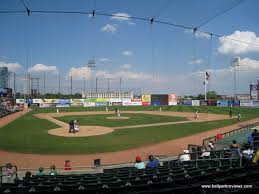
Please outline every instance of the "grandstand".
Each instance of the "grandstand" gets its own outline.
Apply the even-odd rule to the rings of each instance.
[[[12,108],[8,108],[2,105],[0,105],[0,118],[1,118],[8,115],[18,111],[18,109]]]
[[[126,167],[110,169],[104,169],[103,173],[91,174],[75,174],[51,176],[50,175],[38,176],[35,175],[31,177],[22,179],[24,180],[15,179],[14,183],[6,183],[1,185],[1,193],[25,193],[29,192],[46,193],[87,193],[91,192],[102,193],[157,193],[188,192],[195,193],[206,192],[206,189],[202,188],[201,185],[234,184],[253,184],[253,189],[258,188],[258,183],[255,177],[259,175],[259,170],[258,166],[252,166],[246,169],[242,167],[241,156],[236,152],[231,150],[230,150],[212,152],[211,156],[206,158],[200,158],[197,156],[201,153],[193,153],[197,159],[189,161],[183,162],[179,160],[172,160],[161,162],[161,166],[158,168],[149,168],[142,170],[135,169],[134,167]],[[219,191],[219,188],[207,190],[208,191]]]
[[[104,167],[103,169],[98,169],[102,166],[96,166],[97,169],[92,172],[85,173],[81,172],[61,173],[57,175],[33,175],[28,177],[18,178],[17,173],[17,166],[12,166],[15,172],[13,176],[16,177],[12,183],[2,183],[5,177],[8,181],[7,166],[0,166],[1,181],[1,185],[0,189],[1,193],[26,193],[30,192],[43,193],[176,193],[180,192],[203,193],[216,193],[224,191],[239,193],[243,191],[243,186],[247,186],[248,190],[254,191],[259,188],[259,184],[257,180],[259,173],[259,166],[253,163],[246,164],[240,151],[234,149],[226,148],[223,150],[211,151],[208,156],[202,157],[202,152],[197,149],[193,149],[189,154],[191,160],[185,161],[181,161],[181,156],[187,153],[178,155],[178,158],[165,158],[160,161],[160,166],[156,168],[137,169],[131,165],[126,166],[120,165],[115,168]],[[251,128],[247,127],[249,129],[244,132],[236,133],[225,138],[224,142],[228,144],[231,139],[250,133]],[[219,185],[225,185],[225,188],[222,190]],[[235,185],[235,187],[228,186],[226,185]],[[214,188],[210,187],[214,184]],[[257,148],[254,149],[256,153]]]

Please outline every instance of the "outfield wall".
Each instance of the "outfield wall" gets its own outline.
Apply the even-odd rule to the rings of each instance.
[[[43,108],[46,107],[87,107],[110,106],[157,106],[170,105],[197,106],[206,106],[229,107],[259,107],[259,100],[206,100],[208,101],[202,100],[176,100],[176,96],[168,95],[168,102],[167,99],[167,95],[160,95],[162,96],[157,95],[153,97],[153,99],[151,95],[145,95],[141,98],[123,99],[102,99],[98,98],[94,99],[16,99],[16,105],[25,106],[23,105],[36,106]]]

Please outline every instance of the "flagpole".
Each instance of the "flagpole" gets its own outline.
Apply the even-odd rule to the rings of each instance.
[[[207,93],[206,95],[207,91],[207,86],[206,88],[207,84],[207,74],[206,76],[207,71],[205,69],[204,80],[204,90],[205,102],[207,99]]]

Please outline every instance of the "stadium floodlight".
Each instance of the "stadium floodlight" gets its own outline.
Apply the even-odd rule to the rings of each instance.
[[[93,77],[93,68],[97,66],[95,66],[96,63],[94,58],[89,60],[88,61],[88,65],[87,65],[90,69],[90,81],[91,91],[92,93],[93,85],[93,79],[92,81]]]
[[[233,70],[234,74],[234,89],[233,87],[234,98],[236,101],[236,67],[240,66],[240,57],[234,57],[231,62],[231,66],[233,67],[234,71]]]

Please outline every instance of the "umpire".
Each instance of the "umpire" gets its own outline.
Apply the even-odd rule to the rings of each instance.
[[[69,123],[69,133],[75,132],[74,131],[74,121],[72,119]]]

